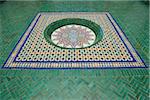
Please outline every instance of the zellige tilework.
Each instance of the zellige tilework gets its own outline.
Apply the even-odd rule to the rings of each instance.
[[[43,13],[45,12],[37,14],[37,15],[29,27],[26,31],[16,47],[8,59],[3,68],[113,68],[120,67],[122,68],[145,67],[144,63],[131,45],[118,25],[113,18],[108,12],[94,13],[77,12],[75,13],[71,12],[67,13]],[[49,34],[45,36],[45,31],[51,24],[50,28],[54,30],[49,35],[50,31],[46,31]],[[90,27],[90,24],[86,23],[86,21],[82,21],[82,19],[90,21],[92,23],[96,23]],[[65,20],[59,23],[56,22],[60,20]],[[78,20],[74,22],[74,18],[77,18]],[[86,40],[83,40],[84,38],[85,36]],[[47,41],[48,39],[52,42]]]

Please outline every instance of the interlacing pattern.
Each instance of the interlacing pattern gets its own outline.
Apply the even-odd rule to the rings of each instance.
[[[52,37],[51,37],[54,43],[58,45],[58,46],[62,46],[68,48],[79,48],[88,46],[92,44],[93,42],[94,44],[95,39],[95,35],[93,31],[90,29],[84,26],[78,25],[68,25],[61,27],[53,32],[52,35]]]
[[[118,26],[109,13],[39,13],[28,29],[25,33],[21,40],[4,66],[6,68],[62,68],[86,68],[84,67],[93,68],[116,67],[145,67],[144,63],[142,61],[135,51]],[[68,18],[74,18],[75,15],[77,19],[78,18],[90,20],[96,23],[101,27],[104,34],[102,40],[97,43],[93,45],[92,45],[96,38],[96,36],[93,31],[88,28],[84,26],[78,25],[66,25],[59,28],[54,31],[51,36],[50,36],[54,44],[55,44],[62,47],[72,48],[76,48],[85,47],[91,45],[90,47],[81,49],[63,49],[58,47],[54,45],[49,44],[45,39],[43,33],[46,27],[53,22],[54,22],[61,19]]]

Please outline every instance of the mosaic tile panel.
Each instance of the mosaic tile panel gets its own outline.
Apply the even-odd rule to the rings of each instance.
[[[4,65],[3,68],[37,68],[41,69],[50,68],[133,68],[137,67],[138,68],[145,67],[144,63],[135,50],[129,42],[120,28],[113,18],[108,12],[96,13],[85,13],[79,12],[73,13],[69,12],[71,13],[39,13],[35,18],[22,37],[19,41],[18,43]],[[89,20],[99,25],[103,31],[103,35],[102,40],[95,44],[87,48],[77,49],[65,49],[49,44],[46,40],[44,36],[44,31],[48,25],[58,20],[69,18],[73,18],[75,17],[77,18]]]
[[[53,32],[51,38],[54,43],[60,46],[61,46],[68,48],[77,48],[86,47],[94,43],[95,39],[96,36],[95,36],[94,32],[90,29],[87,28],[87,27],[79,25],[65,25],[67,26],[62,26],[62,27],[57,29],[57,30]]]

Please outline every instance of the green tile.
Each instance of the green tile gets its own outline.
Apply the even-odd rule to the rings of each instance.
[[[36,100],[40,99],[44,100],[48,99],[53,100],[70,100],[136,100],[148,100],[149,86],[149,76],[148,69],[113,69],[111,70],[65,70],[67,71],[59,70],[0,70],[0,98],[3,100],[17,100],[21,99],[26,100]],[[127,36],[129,40],[149,67],[149,54],[148,56],[149,49],[148,45],[149,45],[149,11],[148,5],[140,1],[133,2],[129,1],[117,1],[97,2],[99,1],[91,2],[68,2],[58,2],[54,1],[48,2],[36,2],[29,1],[20,2],[14,1],[12,2],[5,2],[0,4],[0,18],[1,22],[0,31],[0,37],[2,37],[2,40],[0,40],[0,55],[0,66],[2,66],[4,62],[7,58],[12,49],[17,42],[19,38],[23,33],[37,12],[42,11],[48,11],[52,12],[59,11],[69,12],[74,11],[85,11],[96,12],[107,11],[111,12]]]

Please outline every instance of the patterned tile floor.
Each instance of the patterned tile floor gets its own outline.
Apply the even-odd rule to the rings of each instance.
[[[30,70],[0,70],[0,98],[3,100],[17,100],[22,99],[27,100],[31,99],[32,100],[43,99],[62,100],[62,98],[65,100],[116,100],[149,100],[149,73],[148,69],[140,69],[136,68],[134,69],[126,69],[92,70]],[[148,7],[145,2],[124,2],[114,2],[116,1],[108,2],[87,2],[84,4],[82,4],[86,2],[51,2],[5,2],[0,4],[0,15],[1,21],[0,32],[3,34],[0,34],[0,66],[2,66],[4,62],[7,58],[12,49],[18,40],[37,12],[42,11],[53,11],[51,12],[60,11],[65,11],[73,12],[71,11],[98,12],[107,11],[111,12],[119,24],[125,32],[129,40],[144,60],[147,66],[149,66],[149,46],[148,48],[149,43],[148,34],[149,30]]]
[[[96,13],[79,12],[59,13],[41,12],[36,15],[31,24],[25,32],[18,42],[17,46],[16,46],[3,67],[4,68],[21,68],[26,69],[24,68],[32,69],[37,68],[41,69],[50,68],[86,68],[115,68],[119,67],[120,68],[135,67],[139,68],[141,67],[145,68],[146,67],[138,55],[135,50],[126,38],[124,34],[121,30],[118,25],[115,21],[112,16],[109,12],[98,12],[100,13],[94,12]],[[68,40],[71,44],[67,44],[66,40],[70,38],[70,36],[68,35],[63,34],[68,32],[64,32],[60,33],[59,29],[65,31],[64,27],[60,27],[60,25],[72,23],[76,24],[75,23],[74,21],[78,21],[79,19],[80,23],[78,22],[77,22],[78,26],[72,25],[71,27],[67,26],[66,27],[71,28],[68,30],[76,30],[78,29],[74,27],[79,27],[80,29],[77,33],[81,32],[84,28],[84,30],[87,30],[86,28],[80,25],[79,24],[83,24],[88,26],[86,27],[90,27],[90,24],[95,25],[97,22],[97,28],[92,26],[91,27],[92,30],[89,30],[90,34],[93,31],[99,30],[98,31],[96,38],[97,42],[91,46],[86,48],[84,47],[77,49],[73,49],[77,47],[70,48],[72,47],[69,48],[64,45],[57,47],[57,45],[62,45],[60,44],[64,43],[69,46],[71,46],[74,43],[83,42],[79,40],[78,41],[74,40]],[[66,39],[60,41],[56,44],[52,44],[54,40],[56,40],[53,35],[51,37],[53,36],[53,40],[51,39],[50,38],[50,34],[53,29],[54,26],[55,34],[55,36],[59,36],[59,33],[62,34],[59,38],[59,39],[63,37]],[[97,40],[99,39],[99,34],[103,34],[101,36],[101,40]],[[56,29],[55,25],[59,25],[57,30],[55,30]],[[48,40],[53,41],[49,43],[48,44]],[[56,21],[58,22],[60,23],[56,24]],[[75,40],[75,36],[71,36],[73,37]],[[81,18],[83,22],[81,23]],[[68,21],[69,20],[70,20],[69,23],[67,23]],[[99,32],[100,28],[101,26],[101,32],[100,30]],[[68,19],[70,18],[74,18],[73,19]],[[78,19],[74,19],[75,18],[79,18]],[[88,21],[90,20],[91,22]],[[73,34],[75,33],[70,33]],[[47,37],[47,42],[46,40]]]

